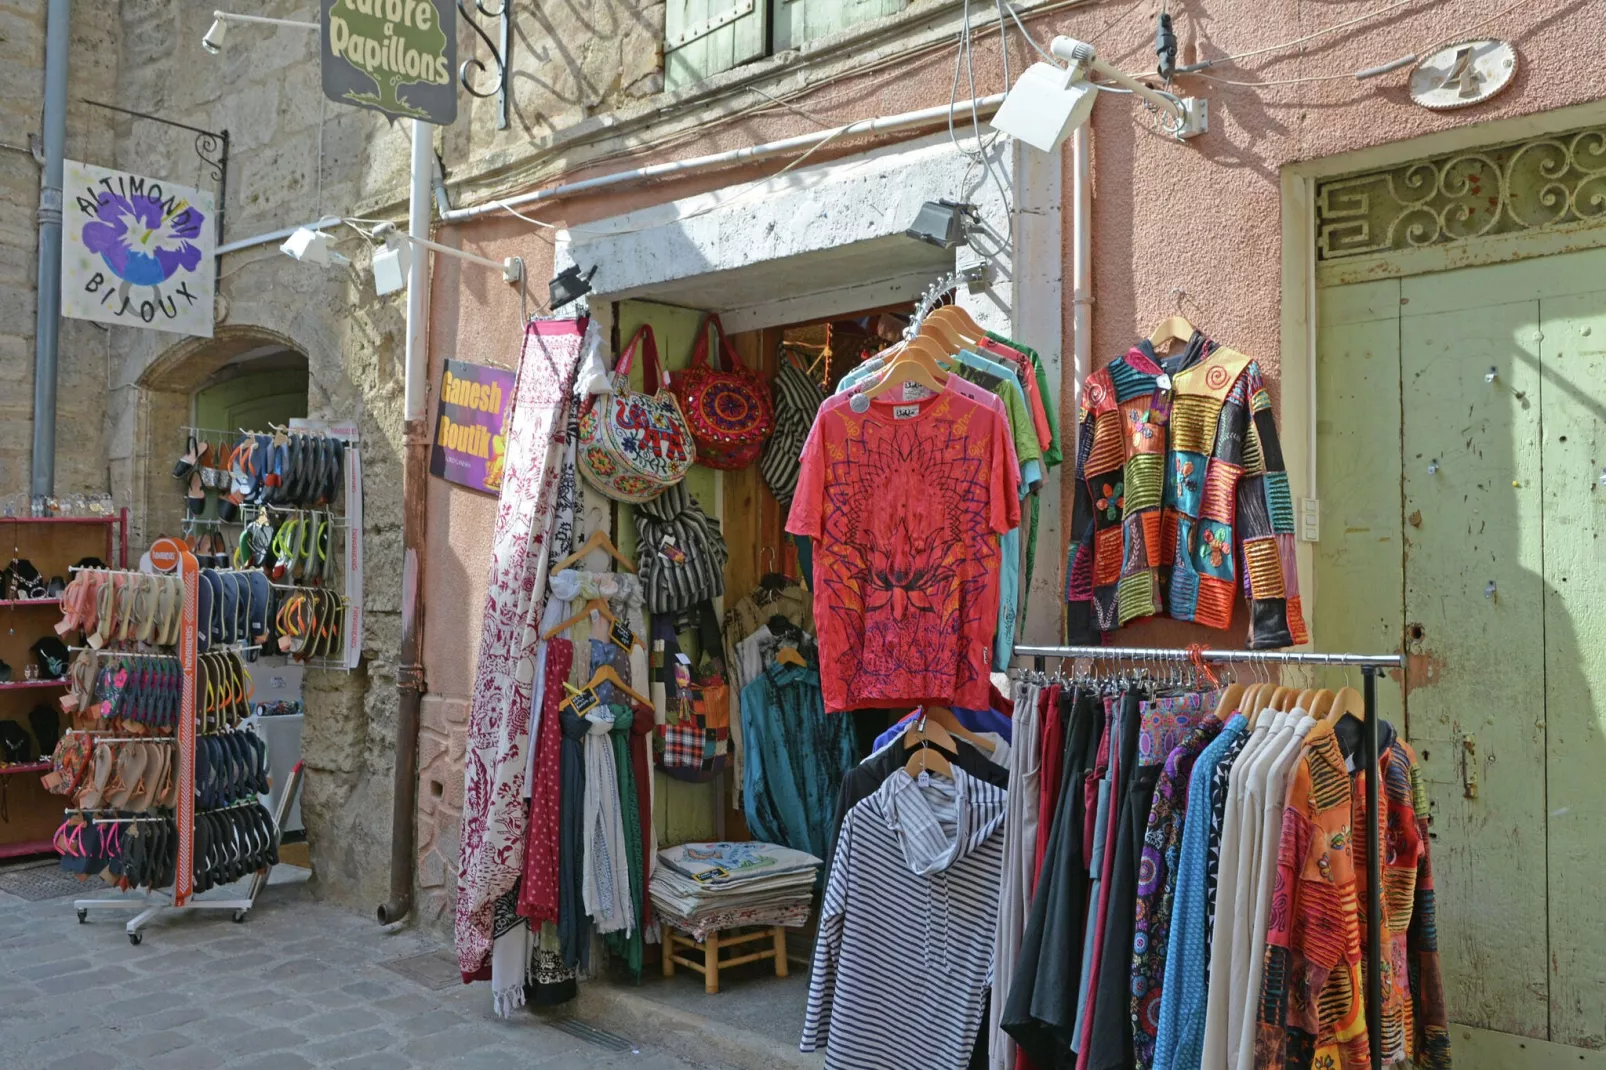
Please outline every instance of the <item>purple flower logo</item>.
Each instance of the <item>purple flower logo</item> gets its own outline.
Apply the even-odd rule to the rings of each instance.
[[[201,234],[205,215],[180,197],[161,198],[139,193],[130,197],[104,189],[98,193],[94,220],[83,224],[82,243],[90,251],[99,255],[111,272],[123,281],[124,296],[130,286],[160,287],[180,271],[194,271],[202,261],[202,250],[196,243]]]

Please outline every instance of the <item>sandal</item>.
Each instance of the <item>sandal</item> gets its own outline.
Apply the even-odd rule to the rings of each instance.
[[[189,476],[196,468],[199,457],[199,449],[196,437],[192,434],[187,439],[186,450],[175,463],[173,469],[173,476],[177,479],[183,479]]]
[[[205,511],[207,497],[202,479],[201,471],[197,470],[191,473],[190,480],[184,503],[187,516],[198,517]]]
[[[89,780],[79,792],[76,804],[80,809],[95,810],[101,807],[114,763],[114,757],[110,744],[100,744],[95,747],[93,762],[93,770]]]
[[[107,789],[103,800],[107,808],[115,810],[124,810],[128,808],[129,801],[140,784],[148,759],[145,748],[137,744],[123,744],[117,751],[114,781]]]

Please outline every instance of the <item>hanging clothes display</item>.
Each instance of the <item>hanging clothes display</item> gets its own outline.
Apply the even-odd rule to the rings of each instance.
[[[1006,792],[954,767],[950,777],[893,774],[874,794],[854,806],[845,819],[824,894],[801,1045],[803,1052],[825,1048],[827,1067],[874,1070],[914,1064],[936,1068],[967,1066],[984,1012],[997,914],[997,887],[1002,867]],[[895,940],[899,952],[888,954],[888,938]]]
[[[999,537],[1019,524],[1018,467],[1001,403],[990,397],[991,405],[961,393],[950,376],[949,386],[936,396],[896,403],[860,393],[835,396],[823,405],[808,440],[786,530],[812,538],[822,686],[827,711],[906,705],[928,700],[975,708],[986,704],[1000,585]]]
[[[1073,544],[1067,568],[1070,637],[1084,643],[1139,618],[1162,614],[1219,629],[1228,627],[1241,587],[1250,603],[1249,648],[1282,648],[1308,642],[1293,559],[1293,507],[1270,400],[1255,360],[1211,341],[1195,331],[1182,353],[1161,359],[1147,340],[1089,376],[1084,386],[1073,508]]]
[[[583,338],[583,325],[575,320],[534,321],[527,328],[511,408],[503,482],[493,535],[490,570],[468,732],[455,935],[458,964],[466,979],[486,968],[494,939],[494,909],[497,899],[511,891],[520,875],[528,813],[523,801],[538,625],[544,613],[549,563],[546,548],[556,510],[566,436],[555,431],[565,427]]]
[[[1210,679],[1158,680],[1125,670],[1060,682],[1065,721],[1054,811],[1040,810],[1035,827],[1005,825],[1005,858],[1019,857],[1047,819],[1048,845],[1020,935],[1007,868],[998,931],[995,993],[1003,1008],[993,1019],[991,1065],[1163,1070],[1320,1070],[1373,1065],[1369,1051],[1376,1042],[1385,1061],[1438,1069],[1452,1066],[1437,951],[1431,880],[1425,795],[1414,753],[1383,723],[1375,773],[1366,768],[1355,692],[1219,686]],[[1355,840],[1374,816],[1380,827],[1375,850],[1383,852],[1380,1027],[1373,1037],[1365,1004],[1366,845]],[[1034,769],[1046,775],[1053,682],[1030,673],[1016,683],[1017,709],[1036,698],[1035,715],[1017,713],[1017,740],[1039,740]],[[1375,775],[1382,784],[1377,814],[1367,814],[1366,777]]]

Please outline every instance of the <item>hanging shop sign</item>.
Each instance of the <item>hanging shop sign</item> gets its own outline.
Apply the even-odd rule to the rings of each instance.
[[[324,95],[332,101],[372,109],[394,118],[420,119],[438,125],[452,124],[457,114],[456,84],[452,75],[456,67],[455,11],[449,0],[321,0],[322,78]]]
[[[201,337],[213,336],[215,273],[215,212],[213,194],[151,178],[67,159],[64,177],[61,277],[63,316],[111,324],[158,329]]]
[[[505,457],[505,434],[507,417],[514,390],[514,371],[447,359],[441,383],[439,410],[431,457],[431,474],[479,491],[500,495]]]

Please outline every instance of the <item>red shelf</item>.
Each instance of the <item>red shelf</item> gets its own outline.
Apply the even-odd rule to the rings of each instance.
[[[7,775],[41,772],[49,772],[53,766],[50,761],[37,762],[22,764],[0,765],[0,776]]]
[[[59,680],[14,681],[6,683],[0,683],[0,691],[11,689],[50,688],[61,688],[69,686],[70,681],[63,679]]]
[[[0,599],[0,607],[18,607],[59,605],[59,599],[54,597],[48,597],[40,599],[24,599],[10,600]]]
[[[0,845],[0,859],[57,853],[52,839],[30,841],[4,845]]]

